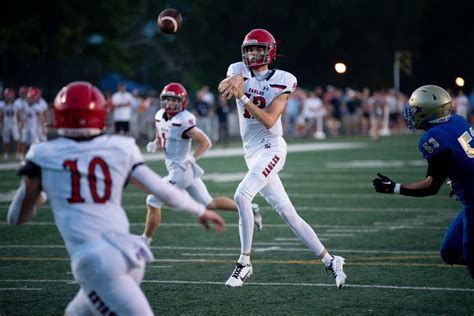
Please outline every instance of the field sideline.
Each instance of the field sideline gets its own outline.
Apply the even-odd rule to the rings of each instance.
[[[447,186],[435,197],[421,199],[376,194],[371,187],[371,180],[378,171],[400,182],[413,181],[424,177],[426,164],[417,150],[418,135],[383,137],[379,143],[373,143],[367,138],[343,138],[333,141],[298,144],[292,144],[281,178],[300,215],[308,221],[330,252],[346,257],[347,288],[337,289],[332,278],[327,275],[321,262],[295,237],[287,226],[261,197],[255,200],[261,204],[264,221],[264,230],[255,233],[253,255],[254,275],[241,289],[228,289],[223,284],[232,271],[240,250],[238,231],[238,214],[230,212],[221,212],[228,224],[226,232],[220,234],[204,231],[193,217],[165,209],[161,225],[151,247],[157,260],[148,267],[142,287],[156,314],[281,314],[304,315],[363,314],[459,314],[472,315],[474,311],[474,284],[465,267],[444,265],[438,254],[438,248],[448,225],[460,209],[460,204],[453,198],[449,198]],[[42,208],[33,222],[18,228],[9,227],[5,221],[8,202],[19,182],[13,169],[0,171],[0,315],[59,315],[79,288],[69,270],[69,260],[48,206]],[[211,194],[232,196],[246,169],[239,147],[214,152],[198,162],[206,172],[204,178]],[[131,232],[142,233],[145,216],[144,194],[130,185],[125,191],[123,201],[131,223]],[[165,175],[165,168],[160,156],[147,156],[147,163],[161,174]]]

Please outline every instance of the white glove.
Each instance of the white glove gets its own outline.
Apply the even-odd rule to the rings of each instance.
[[[180,164],[180,168],[184,171],[186,171],[190,166],[191,168],[196,161],[196,158],[191,154],[189,154],[186,158],[186,160]]]
[[[144,234],[140,235],[142,236],[138,236],[148,245],[146,246],[150,247],[152,240],[153,239],[148,237]]]
[[[151,153],[155,153],[157,150],[158,146],[154,140],[153,142],[149,142],[146,147],[147,152]]]

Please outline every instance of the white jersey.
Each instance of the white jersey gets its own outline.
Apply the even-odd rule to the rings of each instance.
[[[20,105],[15,102],[14,103],[10,103],[8,104],[3,101],[0,101],[0,112],[2,112],[3,116],[3,127],[4,129],[11,128],[17,128],[18,126],[17,113],[22,110],[21,109]]]
[[[276,70],[270,70],[265,79],[261,80],[257,80],[249,68],[242,62],[238,62],[230,65],[227,72],[227,76],[244,74],[244,92],[250,99],[256,105],[263,110],[267,110],[273,100],[280,95],[286,93],[290,93],[294,91],[297,85],[297,81],[296,77],[286,71]],[[282,136],[283,132],[282,127],[281,116],[277,121],[270,129],[267,129],[259,122],[242,106],[237,105],[238,110],[241,136],[245,147],[251,148],[261,143],[262,139],[271,138],[277,136]]]
[[[70,256],[83,244],[98,238],[106,233],[129,234],[129,224],[127,216],[121,205],[122,191],[133,168],[143,162],[143,158],[133,138],[115,135],[101,135],[89,141],[76,141],[66,138],[60,138],[43,143],[34,144],[27,153],[26,159],[40,166],[42,186],[48,197],[58,229],[64,240]]]
[[[184,110],[178,113],[169,120],[164,109],[160,109],[155,116],[155,124],[160,136],[162,148],[164,149],[166,160],[166,165],[169,170],[185,161],[191,150],[191,146],[192,140],[184,136],[185,133],[196,125],[196,119],[194,115],[188,111]]]
[[[36,103],[31,105],[29,104],[24,105],[22,109],[23,119],[24,124],[23,125],[23,129],[26,130],[32,131],[37,134],[38,125],[39,127],[38,120],[38,115],[41,111],[40,110],[36,105]]]

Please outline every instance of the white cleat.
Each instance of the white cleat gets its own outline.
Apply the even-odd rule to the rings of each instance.
[[[251,203],[253,204],[251,205],[254,216],[254,223],[257,229],[257,231],[261,231],[263,227],[263,218],[260,212],[259,205],[255,203]]]
[[[226,282],[225,285],[228,287],[242,287],[243,283],[253,274],[253,270],[251,265],[243,265],[239,263],[238,262],[232,274]]]
[[[345,262],[345,258],[338,256],[333,256],[333,258],[330,262],[326,269],[335,279],[337,287],[340,289],[344,286],[346,278],[347,277],[343,270],[343,266]]]

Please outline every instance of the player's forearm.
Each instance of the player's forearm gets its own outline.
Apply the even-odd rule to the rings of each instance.
[[[403,195],[417,197],[423,197],[432,195],[436,195],[439,191],[441,183],[445,182],[441,180],[433,181],[433,177],[429,176],[425,179],[417,182],[402,184],[400,184],[400,194]]]
[[[40,194],[39,179],[34,179],[30,180],[25,178],[21,183],[12,201],[8,210],[7,220],[10,225],[19,225],[23,223],[28,222],[35,215],[36,211],[36,202]]]
[[[278,115],[274,114],[276,113],[267,112],[261,109],[247,98],[242,97],[242,98],[237,101],[237,102],[241,102],[246,101],[245,104],[245,109],[259,122],[267,129],[269,129],[274,126],[274,125],[278,119]]]
[[[192,199],[186,191],[178,188],[166,182],[149,168],[145,165],[140,165],[133,170],[130,181],[137,186],[146,192],[154,195],[161,201],[178,211],[184,211],[200,217],[205,212],[206,207]]]
[[[193,155],[197,161],[199,159],[212,147],[212,143],[209,138],[205,135],[204,134],[204,139],[199,142],[198,141],[198,146],[194,152]]]

